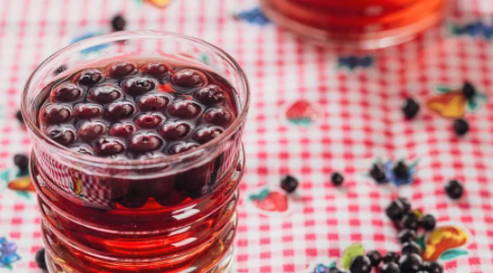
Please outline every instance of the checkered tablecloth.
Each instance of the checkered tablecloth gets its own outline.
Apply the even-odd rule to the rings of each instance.
[[[236,242],[236,272],[256,273],[311,272],[315,264],[339,261],[344,249],[354,243],[361,243],[366,249],[399,250],[396,231],[383,212],[386,205],[398,195],[409,197],[414,206],[438,217],[439,226],[450,225],[458,227],[468,235],[468,242],[441,259],[448,273],[493,273],[493,107],[487,97],[493,95],[493,2],[489,0],[463,0],[450,12],[444,25],[434,28],[416,41],[385,50],[370,52],[352,52],[336,47],[322,47],[303,40],[269,23],[258,9],[257,0],[177,0],[166,9],[131,0],[0,0],[0,170],[0,245],[17,245],[15,253],[20,259],[10,263],[0,259],[0,272],[30,273],[38,271],[33,255],[41,246],[40,221],[34,194],[17,189],[9,184],[17,172],[11,160],[14,153],[27,152],[30,142],[26,133],[14,117],[25,80],[40,61],[75,38],[88,33],[110,32],[110,17],[120,12],[128,19],[128,29],[154,29],[183,33],[205,39],[228,51],[243,67],[251,83],[252,103],[244,138],[247,161],[246,174],[241,185],[242,197],[239,207],[240,222]],[[466,137],[456,137],[452,130],[452,120],[442,116],[451,104],[446,94],[455,97],[466,79],[484,96],[460,106],[466,109],[464,116],[472,128]],[[376,160],[393,164],[397,159],[416,164],[411,184],[378,186],[366,174]],[[287,207],[285,212],[269,212],[250,197],[264,190],[277,196],[274,206]],[[444,194],[443,186],[450,178],[463,181],[467,194],[459,201],[453,201]],[[420,103],[421,111],[414,121],[404,121],[401,108],[406,97],[412,97]],[[296,194],[287,197],[279,188],[280,177],[288,173],[298,178],[301,184]],[[333,171],[343,173],[345,185],[337,189],[329,182]],[[439,101],[433,112],[426,104],[432,100]]]

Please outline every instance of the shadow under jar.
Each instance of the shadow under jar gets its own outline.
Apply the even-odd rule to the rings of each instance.
[[[391,46],[413,39],[417,34],[434,25],[442,19],[446,10],[447,0],[331,0],[261,0],[262,6],[267,16],[280,25],[298,34],[318,41],[329,42],[362,49],[373,49]]]
[[[48,58],[34,71],[25,87],[22,104],[22,112],[33,141],[31,157],[31,174],[37,190],[42,216],[42,227],[49,272],[56,273],[198,272],[203,273],[228,272],[232,259],[232,243],[237,225],[236,208],[238,197],[238,185],[243,172],[244,156],[240,139],[248,107],[249,93],[247,81],[241,69],[231,57],[218,48],[201,40],[176,34],[146,31],[116,33],[84,40],[60,50]],[[69,68],[60,74],[54,73],[62,65]]]

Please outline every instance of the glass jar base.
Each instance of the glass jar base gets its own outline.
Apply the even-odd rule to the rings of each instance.
[[[197,271],[201,269],[190,271],[183,271],[183,273],[232,273],[234,253],[234,246],[231,246],[229,250],[228,250],[223,258],[211,269],[205,272]],[[71,269],[66,269],[62,268],[55,263],[53,261],[47,253],[45,253],[45,258],[47,266],[48,273],[85,273],[83,272],[75,271]],[[165,271],[161,273],[166,273]]]

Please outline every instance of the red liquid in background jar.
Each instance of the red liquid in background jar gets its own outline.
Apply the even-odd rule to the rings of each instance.
[[[370,0],[366,1],[356,0],[263,0],[264,9],[272,19],[287,28],[306,36],[320,40],[332,40],[346,42],[351,42],[356,45],[369,48],[390,45],[405,39],[410,39],[415,34],[429,27],[441,19],[444,12],[446,0]],[[383,42],[379,39],[396,39],[392,42]]]
[[[64,167],[48,154],[33,154],[32,173],[38,189],[40,206],[44,217],[43,228],[51,272],[81,272],[88,273],[119,272],[222,272],[229,264],[220,264],[230,252],[236,226],[237,185],[241,176],[243,162],[238,132],[224,143],[224,147],[218,155],[171,175],[147,177],[145,172],[129,174],[129,178],[122,178],[100,169],[94,174],[84,169]],[[155,158],[172,156],[197,149],[222,134],[234,121],[238,112],[235,91],[225,79],[214,73],[201,68],[154,60],[128,60],[100,66],[83,68],[47,86],[41,94],[45,97],[38,111],[38,126],[49,138],[82,156],[90,155],[117,161],[142,160],[142,164]]]

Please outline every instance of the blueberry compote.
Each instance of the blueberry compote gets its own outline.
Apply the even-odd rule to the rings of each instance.
[[[81,272],[88,273],[119,272],[222,272],[225,258],[229,255],[236,225],[235,209],[237,200],[237,188],[243,165],[240,142],[241,128],[224,138],[211,150],[195,156],[193,151],[201,150],[205,144],[221,136],[233,123],[238,115],[235,90],[223,77],[204,68],[165,61],[147,60],[125,60],[69,71],[45,88],[38,112],[38,127],[47,137],[75,153],[82,161],[89,158],[104,159],[107,169],[100,164],[96,167],[78,166],[77,162],[64,162],[47,152],[35,152],[32,161],[33,176],[37,186],[41,208],[44,217],[43,228],[51,272]],[[128,170],[112,169],[112,162],[140,162],[144,167],[162,158],[175,158],[186,153],[193,156],[174,165]]]

